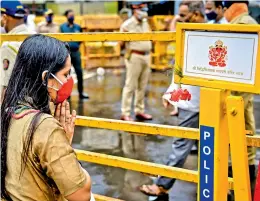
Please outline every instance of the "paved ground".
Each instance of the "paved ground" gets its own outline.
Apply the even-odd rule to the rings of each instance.
[[[159,163],[164,163],[171,150],[171,138],[159,136],[135,136],[125,132],[103,130],[99,129],[93,129],[77,127],[73,145],[76,148],[137,159]],[[82,102],[78,100],[76,87],[72,96],[72,107],[77,110],[79,115],[117,119],[120,118],[121,93],[125,77],[124,73],[119,70],[107,72],[104,78],[93,76],[85,81],[85,90],[90,95],[90,99]],[[137,172],[97,165],[84,162],[84,166],[88,171],[92,177],[93,183],[93,192],[104,195],[123,199],[130,201],[147,201],[148,197],[142,194],[138,191],[138,187],[142,184],[151,182],[151,178]],[[152,123],[171,125],[176,125],[178,118],[169,116],[170,110],[165,110],[161,103],[161,98],[163,93],[166,89],[171,79],[166,73],[161,73],[152,73],[147,90],[146,98],[147,111],[155,117]],[[196,200],[196,185],[192,183],[177,181],[170,193],[170,201],[191,201]],[[197,169],[197,154],[189,155],[189,157],[184,167],[188,169]],[[256,96],[256,102],[255,106],[257,120],[260,116],[260,98]],[[260,128],[260,122],[257,121],[258,128]]]

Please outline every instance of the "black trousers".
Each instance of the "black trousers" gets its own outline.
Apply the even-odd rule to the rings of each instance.
[[[77,84],[78,88],[79,95],[81,95],[83,92],[83,75],[81,63],[81,55],[79,51],[74,51],[76,52],[71,52],[71,61],[76,73],[78,82]]]

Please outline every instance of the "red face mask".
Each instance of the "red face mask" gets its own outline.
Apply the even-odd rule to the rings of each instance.
[[[55,75],[51,74],[60,84],[62,84],[61,88],[59,89],[54,88],[52,87],[48,87],[51,88],[57,91],[57,96],[55,101],[53,102],[56,104],[62,103],[64,101],[70,96],[73,88],[74,82],[72,77],[71,77],[66,81],[68,82],[62,83]]]

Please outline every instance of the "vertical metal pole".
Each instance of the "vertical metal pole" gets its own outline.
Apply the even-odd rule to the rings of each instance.
[[[83,8],[84,4],[83,6],[84,2],[80,1],[80,15],[82,16],[84,14],[84,10]]]
[[[199,173],[198,200],[203,201],[227,201],[228,185],[228,140],[227,117],[225,111],[225,102],[226,98],[229,93],[226,91],[217,89],[201,88],[200,97],[200,130]]]
[[[230,96],[227,99],[227,109],[228,123],[229,133],[230,145],[232,165],[234,185],[235,197],[236,200],[250,201],[252,200],[251,195],[250,181],[249,172],[248,158],[247,149],[247,144],[245,132],[244,104],[242,97]]]

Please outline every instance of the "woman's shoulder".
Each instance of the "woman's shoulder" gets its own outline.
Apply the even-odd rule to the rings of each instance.
[[[58,120],[53,117],[53,116],[49,114],[45,114],[45,113],[40,115],[36,131],[39,132],[43,132],[47,134],[52,134],[49,132],[52,132],[57,129],[59,129],[63,130],[62,126],[61,125]]]
[[[47,124],[56,125],[56,126],[60,125],[59,123],[52,115],[44,113],[41,113],[40,116],[39,124]]]
[[[53,134],[58,132],[63,134],[65,132],[61,125],[60,124],[52,115],[46,114],[41,114],[39,117],[39,119],[37,125],[36,125],[37,127],[35,131],[34,137],[34,141],[36,144],[39,143],[46,143]]]

